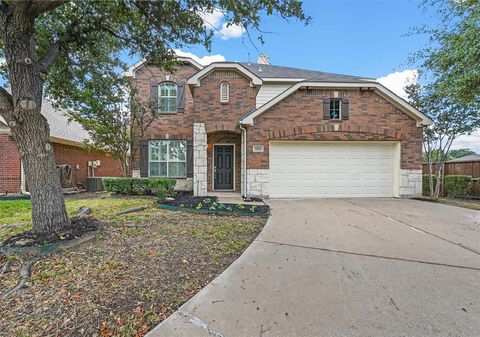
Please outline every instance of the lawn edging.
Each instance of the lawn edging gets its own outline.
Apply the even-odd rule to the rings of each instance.
[[[194,208],[184,207],[168,204],[159,203],[158,206],[159,208],[168,210],[177,211],[182,211],[194,213],[207,214],[222,216],[246,216],[257,217],[268,218],[271,212],[260,214],[258,214],[247,211],[244,212],[240,211],[226,211],[215,209],[216,210],[202,209],[198,209]],[[229,206],[234,204],[224,204]]]

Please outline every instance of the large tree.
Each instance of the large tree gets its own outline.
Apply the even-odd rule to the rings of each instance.
[[[421,60],[422,67],[426,74],[435,80],[438,89],[462,104],[473,104],[479,101],[480,97],[480,0],[423,0],[423,8],[427,11],[436,11],[440,23],[435,26],[424,26],[416,29],[417,33],[428,34],[429,42],[426,47],[414,55],[414,60]]]
[[[424,128],[423,137],[423,158],[429,169],[429,194],[432,199],[438,199],[440,195],[440,188],[441,184],[435,184],[435,176],[437,181],[442,181],[444,172],[444,163],[448,158],[450,150],[453,143],[459,136],[470,134],[480,127],[480,114],[477,106],[473,104],[467,104],[456,101],[447,95],[434,84],[421,86],[420,84],[416,83],[410,85],[405,88],[411,104],[420,110],[426,112],[433,121],[433,125]]]
[[[262,16],[276,14],[284,18],[294,18],[308,22],[299,0],[181,0],[173,1],[113,0],[97,1],[35,0],[15,1],[0,0],[0,29],[1,49],[6,60],[5,74],[12,92],[0,88],[0,114],[7,122],[18,147],[23,163],[32,201],[32,231],[37,234],[51,233],[68,226],[69,222],[59,181],[57,177],[47,121],[41,114],[42,97],[47,93],[55,102],[72,107],[97,104],[85,92],[126,68],[120,57],[125,54],[135,55],[166,69],[173,69],[175,65],[172,49],[193,44],[200,44],[209,48],[214,34],[203,21],[201,13],[219,11],[223,13],[227,22],[243,26],[248,31],[259,31]]]

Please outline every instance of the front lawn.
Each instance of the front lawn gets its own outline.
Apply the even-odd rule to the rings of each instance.
[[[75,214],[79,206],[92,207],[93,215],[104,220],[104,229],[98,240],[87,243],[73,250],[65,250],[44,257],[35,264],[27,288],[22,289],[14,298],[0,298],[0,331],[7,336],[141,336],[164,319],[234,261],[256,236],[263,226],[265,219],[253,217],[226,217],[161,210],[155,207],[152,198],[116,198],[110,197],[83,199],[76,197],[66,202],[70,214]],[[29,228],[29,200],[15,201],[0,201],[0,234],[2,238]],[[1,293],[18,283],[18,270],[21,264],[21,256],[16,256],[11,269],[0,280]],[[122,216],[114,215],[119,211],[144,205],[151,206],[147,210]],[[0,264],[5,263],[7,257],[1,256]]]
[[[133,207],[137,207],[145,205],[151,205],[155,199],[141,198],[110,197],[108,194],[81,194],[74,196],[70,196],[66,198],[66,206],[70,217],[79,213],[78,208],[81,206],[91,207],[95,212],[95,216],[102,218],[107,218],[119,211],[128,209]],[[0,200],[0,242],[13,235],[24,232],[31,229],[31,204],[30,200]]]

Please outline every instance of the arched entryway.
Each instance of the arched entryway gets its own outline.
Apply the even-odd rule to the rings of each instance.
[[[215,131],[207,134],[207,191],[230,191],[241,192],[241,134],[233,131]]]

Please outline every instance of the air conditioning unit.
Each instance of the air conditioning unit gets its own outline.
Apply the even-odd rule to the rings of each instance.
[[[86,181],[86,190],[89,192],[96,192],[103,191],[104,189],[101,177],[88,177]]]

